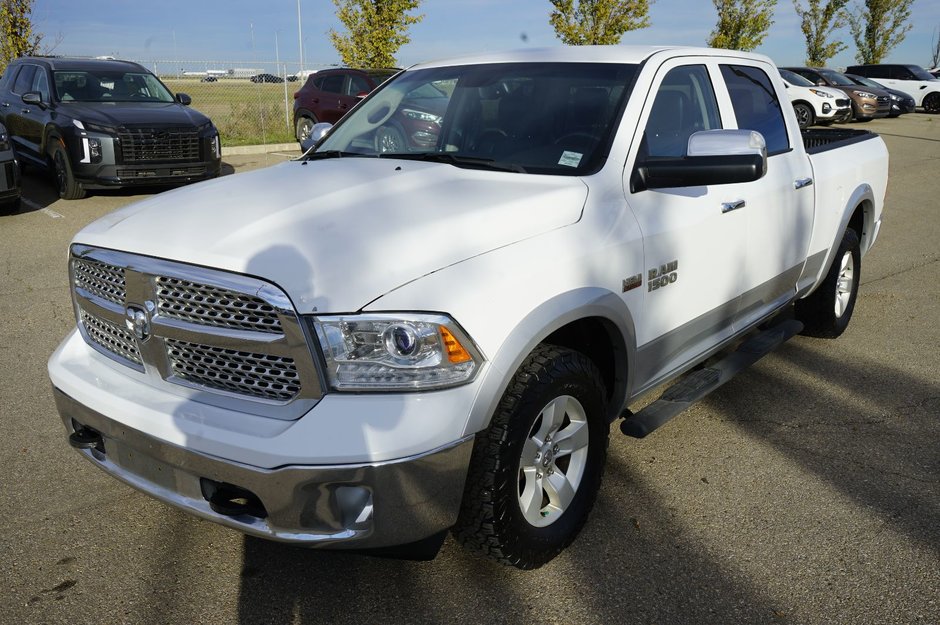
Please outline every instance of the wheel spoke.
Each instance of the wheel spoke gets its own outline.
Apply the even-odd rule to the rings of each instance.
[[[557,431],[563,423],[568,405],[568,396],[556,398],[541,411],[541,423],[538,432],[533,436],[537,441],[544,442],[550,434]]]
[[[523,448],[521,453],[520,466],[526,468],[534,466],[536,453],[538,453],[540,446],[538,442],[532,438],[527,438],[523,444]]]
[[[534,467],[526,468],[521,471],[525,481],[523,489],[519,496],[520,507],[525,518],[532,524],[538,524],[541,520],[541,511],[543,496],[543,486],[544,480],[536,478],[537,473]]]
[[[564,511],[572,501],[575,495],[575,489],[568,480],[566,475],[557,470],[542,480],[542,486],[548,496],[551,503],[560,510]]]
[[[589,443],[589,429],[586,421],[573,421],[570,424],[558,433],[555,440],[558,446],[558,450],[555,454],[555,458],[571,454],[576,451],[587,447]]]

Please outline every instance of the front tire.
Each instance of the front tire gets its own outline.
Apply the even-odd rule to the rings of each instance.
[[[815,121],[815,116],[813,110],[809,105],[802,103],[793,104],[794,111],[796,115],[800,129],[805,129],[813,125]]]
[[[65,149],[61,144],[56,143],[53,149],[51,156],[53,167],[54,178],[58,192],[60,198],[67,200],[76,200],[84,198],[87,193],[80,183],[75,180],[69,159]]]
[[[541,344],[525,360],[510,382],[489,427],[478,435],[475,442],[459,518],[452,531],[459,542],[505,564],[524,569],[538,568],[552,559],[574,540],[586,521],[600,486],[606,454],[609,426],[606,415],[606,392],[598,368],[583,354],[569,349]]]
[[[403,153],[408,151],[403,133],[395,126],[389,125],[385,125],[376,130],[374,144],[375,151],[379,153]]]
[[[833,262],[822,284],[807,298],[797,301],[795,307],[795,317],[805,325],[802,334],[820,338],[836,338],[844,332],[848,325],[854,310],[861,276],[861,256],[859,238],[855,231],[848,227],[844,234]]]
[[[925,97],[922,104],[925,112],[935,114],[940,113],[940,93],[932,93]]]

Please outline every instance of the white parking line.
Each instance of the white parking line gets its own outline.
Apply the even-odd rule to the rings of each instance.
[[[34,210],[38,210],[41,212],[54,219],[61,218],[64,216],[57,212],[34,202],[30,200],[25,198],[21,198],[21,202],[27,206]]]

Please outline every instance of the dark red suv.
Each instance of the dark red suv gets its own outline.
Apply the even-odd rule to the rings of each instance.
[[[341,68],[318,71],[310,75],[301,89],[294,94],[294,113],[295,135],[299,142],[306,138],[314,124],[321,122],[335,123],[364,96],[401,70],[395,69],[374,69],[360,70],[348,68]]]

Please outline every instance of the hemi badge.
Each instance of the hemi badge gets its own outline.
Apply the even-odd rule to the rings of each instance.
[[[642,274],[637,274],[623,280],[622,285],[622,292],[626,292],[633,289],[637,288],[642,285]]]

